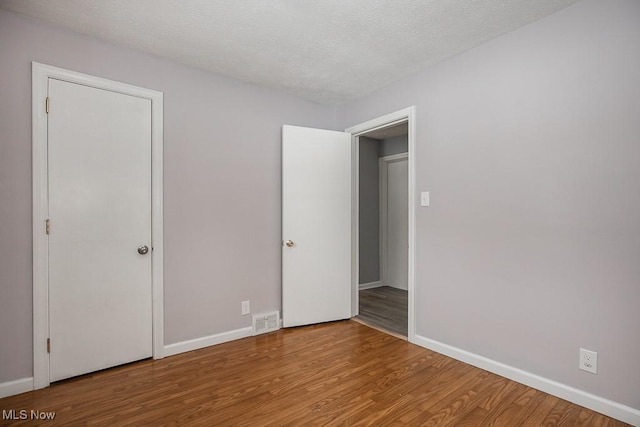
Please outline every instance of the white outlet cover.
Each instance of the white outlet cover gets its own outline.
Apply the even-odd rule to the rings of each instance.
[[[580,348],[579,368],[588,372],[595,374],[597,374],[597,352]]]
[[[242,315],[250,314],[250,301],[242,301],[241,306],[242,311]]]

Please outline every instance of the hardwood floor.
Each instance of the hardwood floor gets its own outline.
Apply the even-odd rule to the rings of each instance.
[[[408,337],[408,295],[407,291],[387,286],[375,288],[369,289],[359,291],[359,314],[356,319],[372,326],[386,330],[404,337]]]
[[[156,426],[160,425],[227,426],[403,425],[478,426],[621,426],[625,424],[602,415],[351,321],[344,321],[283,330],[206,348],[156,361],[149,360],[107,370],[54,384],[50,388],[0,399],[0,410],[55,411],[54,421],[0,421],[4,425],[53,425]]]

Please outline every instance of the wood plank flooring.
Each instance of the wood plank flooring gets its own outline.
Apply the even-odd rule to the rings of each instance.
[[[407,291],[387,286],[375,288],[369,289],[359,291],[359,314],[356,319],[372,326],[386,330],[404,337],[408,337],[408,295]]]
[[[0,410],[55,411],[54,421],[0,421],[2,425],[129,426],[305,426],[328,425],[385,426],[390,425],[489,426],[621,426],[625,424],[602,415],[351,321],[344,321],[283,330],[214,346],[154,361],[148,360],[107,370],[54,384],[50,388],[0,399]]]

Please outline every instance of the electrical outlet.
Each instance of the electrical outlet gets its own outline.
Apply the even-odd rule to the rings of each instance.
[[[245,315],[250,314],[250,301],[248,300],[246,301],[242,301],[241,305],[242,311],[242,315]]]
[[[592,351],[580,348],[580,352],[579,367],[581,369],[592,373],[597,374],[597,352]]]

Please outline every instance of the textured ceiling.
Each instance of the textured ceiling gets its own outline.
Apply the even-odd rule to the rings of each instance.
[[[339,104],[357,98],[465,50],[562,9],[577,0],[258,0],[0,0],[0,7],[55,23],[79,32],[253,84],[279,89],[320,103]]]

